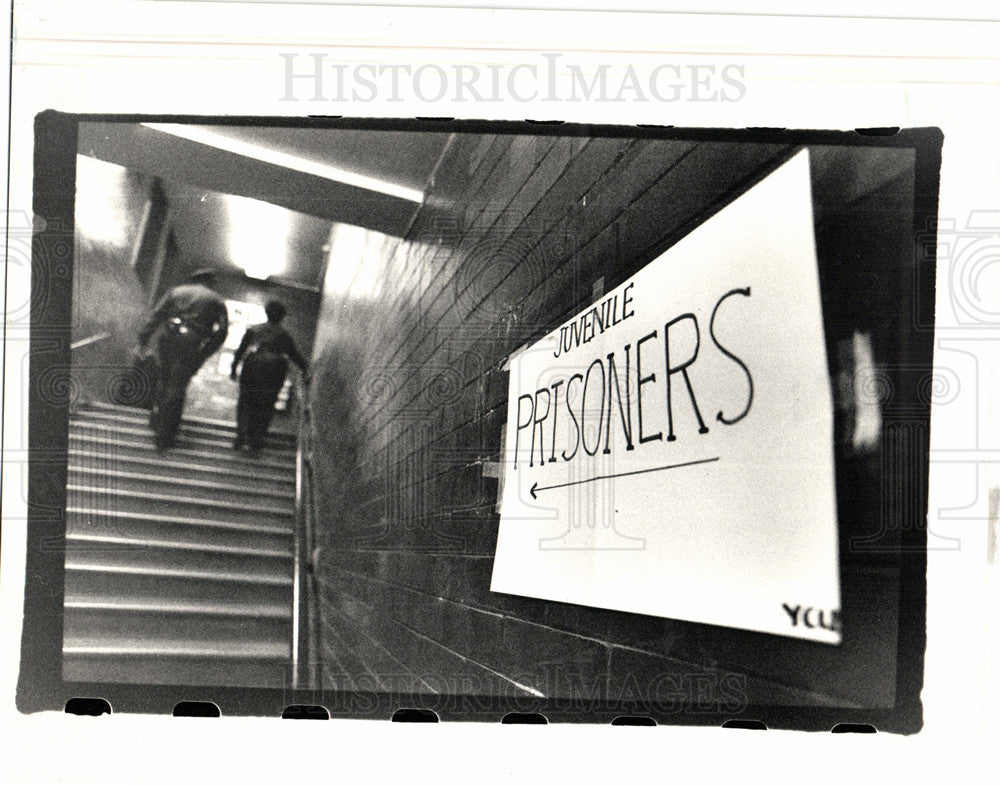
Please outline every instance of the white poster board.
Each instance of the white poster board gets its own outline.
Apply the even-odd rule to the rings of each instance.
[[[808,151],[804,150],[569,322],[511,358],[501,519],[491,586],[492,591],[839,643],[839,592],[831,401],[814,242]]]

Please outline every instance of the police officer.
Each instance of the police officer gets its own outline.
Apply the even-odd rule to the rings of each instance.
[[[280,302],[271,300],[265,306],[267,322],[249,327],[235,353],[231,370],[231,379],[237,379],[237,369],[242,359],[242,368],[239,375],[240,389],[237,407],[237,435],[234,445],[236,449],[246,446],[255,452],[260,450],[274,414],[274,407],[288,371],[288,359],[292,359],[306,375],[307,365],[289,333],[280,324],[287,311]]]
[[[224,343],[228,328],[227,308],[224,301],[212,289],[216,284],[214,272],[204,267],[192,273],[188,282],[176,287],[166,294],[156,306],[153,316],[140,332],[139,339],[141,349],[150,347],[158,362],[159,371],[153,392],[150,422],[157,448],[162,449],[174,445],[182,416],[187,385],[206,359],[216,352]]]

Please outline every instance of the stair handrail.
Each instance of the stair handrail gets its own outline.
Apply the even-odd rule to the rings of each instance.
[[[74,351],[85,347],[108,339],[111,337],[111,333],[107,331],[102,331],[71,343],[70,346],[70,350]]]
[[[317,685],[314,626],[316,622],[314,610],[313,558],[314,552],[314,507],[312,459],[311,415],[305,381],[299,375],[296,384],[299,414],[296,457],[293,592],[291,659],[292,663],[292,690],[313,690]]]

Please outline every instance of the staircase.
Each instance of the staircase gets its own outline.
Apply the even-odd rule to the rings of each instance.
[[[236,426],[218,420],[184,418],[176,447],[158,453],[154,448],[146,410],[94,403],[80,406],[71,416],[69,436],[63,655],[63,676],[70,681],[249,687],[285,687],[291,678],[296,445],[294,435],[272,434],[258,458],[232,449]]]

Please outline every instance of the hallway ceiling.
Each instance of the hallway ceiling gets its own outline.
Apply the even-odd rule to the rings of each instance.
[[[77,152],[172,182],[263,201],[330,221],[353,224],[394,236],[402,236],[419,206],[417,202],[311,174],[135,123],[81,123]],[[238,147],[295,157],[324,167],[331,167],[423,192],[450,134],[315,128],[282,128],[251,126],[182,126],[176,126],[180,132],[207,136],[224,144],[234,141]]]
[[[286,128],[265,126],[239,127],[217,125],[194,127],[219,136],[251,144],[329,166],[337,167],[423,192],[447,138],[448,134],[378,131],[343,129]]]
[[[253,232],[255,228],[241,229],[247,219],[239,217],[240,207],[249,200],[193,186],[162,181],[170,209],[170,223],[180,256],[189,268],[207,266],[234,273],[243,273],[248,261],[239,241],[235,246],[231,239],[231,228],[238,233]],[[269,273],[312,288],[321,288],[327,260],[326,250],[332,223],[325,219],[291,211],[264,203],[256,202],[263,210],[248,218],[264,236],[265,244],[272,233],[280,233],[283,237],[274,239],[281,244],[273,249],[273,261],[274,267]],[[261,238],[247,235],[243,240],[249,245],[249,251],[261,243]]]
[[[134,123],[80,123],[77,152],[161,179],[171,210],[171,222],[182,259],[192,264],[205,264],[240,271],[246,267],[247,250],[276,244],[274,226],[285,250],[264,251],[259,255],[285,258],[281,276],[312,288],[321,285],[326,263],[326,247],[332,222],[352,224],[393,236],[402,236],[421,205],[419,200],[446,145],[449,134],[360,130],[250,126],[174,126],[171,132]],[[267,209],[270,204],[294,213]],[[246,234],[243,254],[239,241]]]

